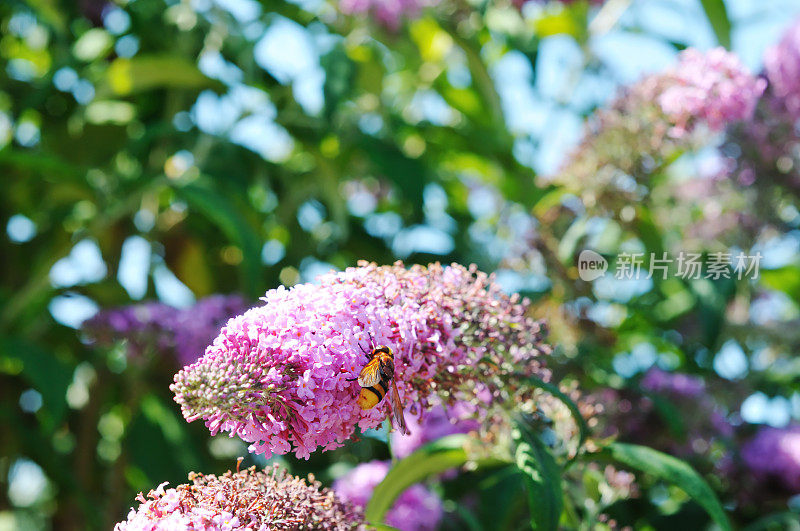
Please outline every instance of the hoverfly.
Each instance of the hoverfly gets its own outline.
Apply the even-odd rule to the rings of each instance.
[[[405,435],[410,434],[405,421],[402,405],[394,378],[394,355],[391,348],[382,344],[373,348],[369,353],[362,348],[368,361],[357,378],[349,381],[357,380],[362,389],[356,402],[362,410],[372,409],[381,401],[389,390],[393,416],[401,432]]]

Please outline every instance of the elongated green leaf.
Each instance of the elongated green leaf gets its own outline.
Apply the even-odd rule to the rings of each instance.
[[[200,90],[208,88],[220,92],[225,87],[218,81],[210,78],[203,74],[196,65],[179,56],[167,55],[152,55],[148,56],[139,56],[130,59],[124,58],[118,58],[110,65],[107,75],[107,84],[115,94],[123,95],[159,88],[176,88]]]
[[[528,494],[531,517],[531,528],[535,530],[557,530],[561,514],[563,510],[563,495],[561,481],[561,470],[551,454],[538,435],[523,423],[518,421],[515,432],[516,449],[515,456],[517,466],[523,475]]]
[[[728,49],[731,47],[731,23],[728,16],[724,0],[700,0],[702,7],[716,37],[720,45]]]
[[[721,504],[712,490],[696,471],[683,461],[671,456],[644,446],[622,443],[613,443],[606,448],[606,452],[615,460],[625,465],[642,471],[669,482],[682,489],[711,516],[714,522],[724,530],[732,529],[731,525]]]
[[[234,203],[216,190],[198,185],[192,184],[180,188],[176,190],[192,207],[196,208],[218,226],[231,242],[239,246],[242,252],[242,265],[241,269],[243,285],[250,287],[254,294],[262,292],[259,281],[261,268],[260,259],[260,246],[258,236]]]
[[[399,495],[409,487],[429,477],[434,476],[453,468],[461,466],[467,462],[468,458],[464,449],[468,436],[464,434],[456,434],[439,439],[423,446],[407,457],[394,465],[383,480],[374,490],[365,512],[366,520],[375,524],[382,522],[385,515]],[[488,466],[497,464],[496,460],[479,461],[478,466]]]

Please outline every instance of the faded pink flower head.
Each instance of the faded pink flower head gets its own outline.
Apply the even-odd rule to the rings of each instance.
[[[488,425],[503,407],[533,398],[534,389],[519,384],[518,376],[533,375],[549,380],[542,360],[550,350],[542,341],[543,324],[525,316],[529,301],[505,295],[487,274],[458,265],[425,267],[381,266],[362,262],[357,267],[319,277],[318,284],[303,284],[269,291],[264,298],[265,304],[229,321],[203,357],[177,374],[171,387],[187,421],[203,418],[211,432],[227,431],[252,444],[251,451],[268,455],[292,452],[306,459],[316,448],[335,449],[353,434],[357,424],[362,430],[377,427],[390,412],[387,399],[369,410],[361,410],[355,402],[361,388],[355,380],[366,362],[363,350],[369,350],[372,342],[389,346],[395,353],[395,379],[400,396],[412,415],[430,407],[432,396],[449,405],[464,401]]]
[[[635,184],[651,185],[650,175],[661,170],[679,154],[707,145],[707,135],[695,133],[707,130],[717,132],[735,123],[750,119],[765,88],[765,80],[750,74],[735,55],[720,48],[704,53],[692,48],[681,52],[676,65],[664,72],[647,76],[622,90],[608,106],[598,110],[588,121],[583,140],[552,179],[588,197],[592,204],[605,206],[610,211],[618,210],[640,196],[643,190]]]
[[[136,500],[140,502],[139,508],[130,510],[126,520],[117,524],[114,531],[181,531],[185,530],[246,531],[274,529],[311,529],[344,530],[363,528],[363,515],[361,510],[328,489],[324,489],[310,475],[308,481],[289,475],[276,465],[266,471],[256,471],[254,466],[244,471],[228,472],[220,476],[190,473],[190,483],[167,489],[164,482],[145,497],[140,493]]]
[[[770,84],[771,93],[776,98],[782,101],[784,107],[794,121],[800,120],[800,19],[796,19],[784,34],[779,43],[769,48],[765,53],[764,60],[765,72]]]
[[[417,17],[424,6],[428,5],[428,1],[424,0],[340,0],[339,7],[344,14],[351,15],[355,15],[368,14],[375,18],[378,22],[389,29],[396,31],[400,26],[403,20]]]
[[[434,493],[422,485],[416,484],[405,490],[397,499],[392,507],[385,516],[385,523],[402,531],[432,531],[437,529],[443,516],[442,500]],[[386,461],[371,461],[357,466],[334,482],[333,489],[342,499],[350,502],[359,507],[365,507],[372,495],[373,490],[386,476],[390,468],[390,463]]]
[[[736,55],[720,47],[704,53],[692,48],[683,51],[679,56],[678,64],[665,74],[670,80],[668,88],[657,98],[662,109],[674,125],[670,132],[672,136],[680,137],[691,131],[696,123],[706,123],[712,131],[719,131],[731,123],[745,120],[752,117],[756,105],[766,86],[766,81],[749,73]]]

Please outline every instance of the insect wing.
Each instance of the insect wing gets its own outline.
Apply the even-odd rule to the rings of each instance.
[[[361,387],[372,387],[379,383],[381,379],[380,368],[381,370],[381,364],[380,359],[376,357],[367,363],[361,371],[358,378],[358,382]]]
[[[403,435],[409,435],[410,433],[405,421],[403,407],[401,401],[395,382],[392,380],[391,387],[391,394],[392,410],[394,418],[400,430]]]

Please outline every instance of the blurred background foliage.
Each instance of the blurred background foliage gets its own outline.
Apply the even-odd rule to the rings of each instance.
[[[760,72],[762,55],[800,10],[795,2],[660,0],[556,3],[457,0],[435,3],[393,28],[363,15],[345,16],[325,0],[78,0],[12,0],[0,4],[0,170],[3,174],[0,298],[0,528],[107,529],[124,516],[135,495],[165,481],[184,482],[187,471],[222,472],[247,450],[227,436],[210,438],[204,426],[184,423],[167,387],[179,362],[156,348],[134,358],[124,344],[93,345],[78,328],[100,309],[156,299],[181,309],[213,293],[237,293],[253,302],[269,288],[313,280],[318,273],[354,265],[357,260],[473,263],[496,274],[504,287],[536,299],[536,313],[550,322],[556,376],[577,379],[584,393],[620,393],[612,402],[649,410],[646,433],[635,441],[678,454],[670,445],[706,421],[697,407],[663,397],[638,407],[640,378],[652,365],[701,377],[720,412],[737,428],[730,444],[764,424],[783,427],[800,418],[800,365],[796,357],[800,278],[796,199],[779,192],[752,215],[779,223],[749,234],[735,230],[704,239],[691,230],[706,222],[701,208],[675,199],[674,187],[702,175],[707,153],[700,148],[653,172],[641,198],[596,198],[544,177],[555,173],[581,136],[585,117],[612,98],[618,87],[671,65],[677,52],[690,46],[706,49],[718,44],[734,49],[753,71]],[[592,248],[610,257],[625,249],[718,251],[728,245],[765,254],[759,280],[582,282],[574,265],[581,248]],[[606,511],[623,526],[700,529],[708,518],[682,492],[641,476],[639,497],[624,499],[602,492],[602,470],[576,471],[573,495],[592,515]],[[444,528],[519,528],[527,512],[521,479],[502,470],[466,474],[434,486],[446,502]],[[800,505],[783,491],[755,507],[739,496],[748,479],[718,472],[721,449],[698,447],[683,456],[708,478],[736,519],[747,524],[774,510],[780,527]],[[307,461],[284,460],[296,474],[312,472],[328,484],[355,463],[390,456],[379,432]],[[736,189],[720,200],[735,210],[748,196]],[[606,424],[625,423],[609,414]]]

